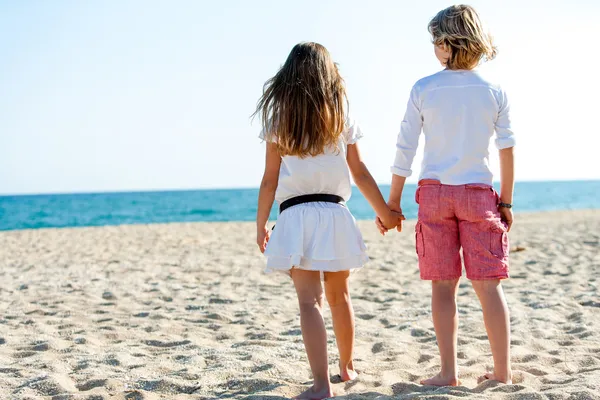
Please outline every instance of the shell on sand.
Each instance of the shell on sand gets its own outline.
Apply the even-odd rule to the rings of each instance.
[[[188,223],[179,224],[33,230],[0,232],[0,398],[37,399],[206,399],[215,397],[265,399],[285,398],[299,393],[312,380],[302,342],[295,293],[288,277],[282,274],[263,275],[264,260],[254,244],[254,223]],[[430,397],[438,399],[464,397],[491,399],[600,399],[600,210],[517,215],[511,238],[511,247],[524,249],[511,255],[511,279],[503,283],[511,311],[514,384],[476,383],[477,376],[491,368],[492,360],[479,304],[467,280],[459,288],[459,364],[463,386],[456,388],[421,387],[418,380],[437,373],[439,362],[429,305],[430,284],[419,280],[414,247],[414,222],[406,222],[403,232],[380,237],[371,221],[359,222],[373,261],[352,276],[352,294],[356,317],[355,363],[361,375],[355,382],[334,384],[334,392],[349,399],[370,399]],[[332,376],[337,374],[337,355],[329,311],[325,308]]]

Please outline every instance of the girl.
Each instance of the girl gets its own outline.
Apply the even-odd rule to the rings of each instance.
[[[294,47],[278,73],[266,83],[255,113],[262,116],[263,129],[260,138],[266,141],[266,165],[259,193],[257,219],[257,245],[268,258],[266,271],[284,271],[290,274],[298,296],[302,334],[314,381],[314,385],[298,397],[304,399],[321,399],[333,396],[329,378],[326,332],[322,314],[323,298],[321,275],[324,279],[325,295],[332,311],[333,326],[340,355],[340,376],[344,382],[357,377],[352,358],[354,339],[354,317],[349,292],[349,271],[362,267],[368,259],[365,253],[366,248],[353,216],[345,205],[351,194],[350,174],[385,226],[389,228],[397,226],[403,218],[401,213],[390,211],[375,182],[361,158],[356,140],[362,137],[361,129],[348,119],[346,112],[347,100],[343,81],[327,50],[318,43],[300,43]],[[280,214],[271,237],[267,224],[274,199],[280,204]]]
[[[416,229],[416,243],[421,279],[432,280],[432,316],[441,358],[440,374],[421,382],[430,385],[458,385],[457,356],[457,333],[458,321],[456,295],[462,267],[459,251],[462,246],[466,273],[482,305],[484,320],[494,360],[494,371],[480,377],[479,381],[489,379],[511,383],[509,314],[500,281],[508,277],[508,233],[513,221],[512,206],[514,175],[513,148],[515,144],[509,114],[509,104],[505,93],[500,87],[489,82],[477,72],[476,68],[482,59],[492,60],[497,53],[491,38],[484,30],[478,14],[470,6],[460,5],[441,10],[429,23],[436,56],[445,69],[416,83],[412,89],[407,109],[398,138],[391,191],[388,204],[393,209],[401,211],[400,202],[406,177],[411,176],[411,167],[422,129],[425,136],[424,158],[416,198],[419,208]],[[492,187],[492,174],[488,165],[488,146],[495,130],[495,143],[500,152],[501,192],[499,196]],[[386,230],[378,220],[382,234]]]

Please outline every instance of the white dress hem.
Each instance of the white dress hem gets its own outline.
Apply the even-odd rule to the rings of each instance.
[[[316,260],[306,258],[300,255],[296,255],[288,257],[284,257],[272,256],[268,257],[267,264],[265,270],[266,273],[279,272],[285,272],[290,273],[292,269],[299,269],[312,271],[329,272],[351,271],[360,269],[370,260],[366,254],[360,254],[343,259],[331,260]]]

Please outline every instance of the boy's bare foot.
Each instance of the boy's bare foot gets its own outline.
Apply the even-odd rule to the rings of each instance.
[[[319,390],[315,390],[314,386],[310,387],[309,389],[297,396],[292,399],[299,400],[320,400],[330,398],[334,396],[330,386],[328,385]]]
[[[455,376],[448,376],[450,377],[442,376],[440,373],[435,376],[431,378],[420,381],[421,385],[440,386],[457,386],[461,385],[460,380]]]
[[[491,380],[496,381],[507,384],[512,384],[512,375],[510,374],[509,373],[507,377],[497,376],[496,374],[492,373],[486,373],[478,378],[477,382],[479,384],[487,380]]]
[[[353,362],[352,361],[345,366],[340,365],[340,377],[343,383],[344,382],[345,382],[353,380],[357,378],[358,374],[355,370],[353,366]]]

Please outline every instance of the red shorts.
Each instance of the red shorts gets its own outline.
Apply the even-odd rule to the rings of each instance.
[[[416,195],[416,201],[419,205],[418,220],[416,227],[416,244],[421,280],[454,280],[461,276],[462,268],[460,252],[461,246],[463,255],[467,278],[473,280],[485,280],[504,279],[509,277],[508,268],[509,243],[506,224],[501,220],[498,206],[499,198],[493,187],[485,184],[445,185],[436,180],[420,180]]]

